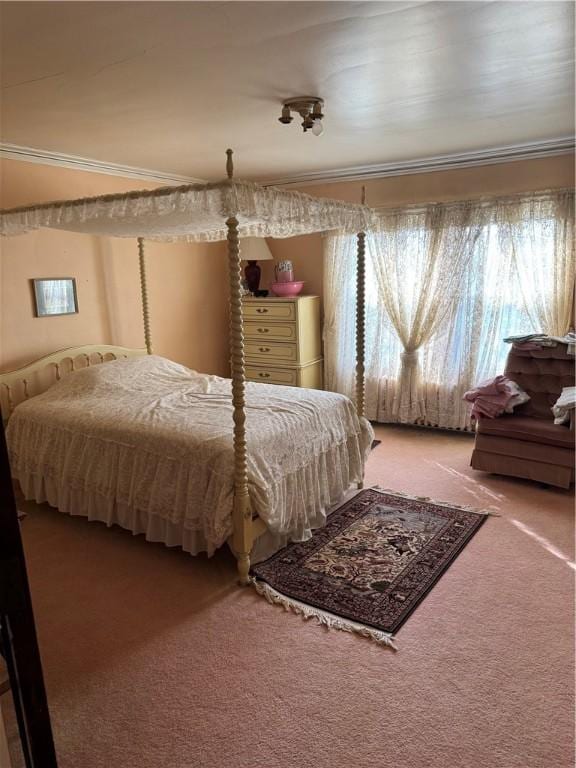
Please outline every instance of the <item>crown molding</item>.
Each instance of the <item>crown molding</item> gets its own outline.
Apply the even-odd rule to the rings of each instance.
[[[159,171],[111,163],[73,155],[34,148],[20,146],[8,143],[0,143],[0,157],[10,159],[62,167],[103,174],[164,183],[206,183],[202,179]]]
[[[575,144],[573,137],[566,136],[543,141],[511,145],[497,148],[441,155],[407,161],[391,162],[296,174],[273,180],[267,180],[260,182],[265,186],[306,186],[322,183],[333,183],[345,181],[353,181],[432,172],[568,154],[574,152]],[[206,183],[203,179],[96,160],[79,156],[5,143],[0,143],[0,157],[85,171],[163,183]]]
[[[265,186],[306,186],[321,183],[333,183],[345,181],[355,181],[396,176],[425,173],[529,159],[534,159],[574,153],[575,145],[574,137],[566,136],[548,140],[504,146],[497,148],[434,156],[408,161],[391,162],[351,167],[325,171],[296,174],[274,180],[262,182]]]

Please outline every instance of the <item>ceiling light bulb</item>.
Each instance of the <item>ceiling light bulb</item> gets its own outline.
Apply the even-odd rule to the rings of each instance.
[[[290,113],[290,107],[285,105],[284,105],[282,109],[281,117],[279,119],[280,122],[284,124],[289,124],[293,119]]]
[[[312,128],[312,132],[315,136],[319,136],[322,135],[324,128],[323,130],[323,125],[321,120],[317,119],[313,122]]]

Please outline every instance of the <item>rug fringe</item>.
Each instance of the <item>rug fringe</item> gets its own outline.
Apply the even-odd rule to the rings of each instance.
[[[335,629],[352,633],[368,638],[377,644],[387,646],[396,651],[395,639],[392,634],[343,618],[306,604],[282,594],[266,583],[262,581],[252,578],[251,583],[257,592],[273,605],[280,605],[286,610],[301,616],[304,620],[315,619],[319,626],[324,626],[328,629]]]
[[[383,488],[381,486],[375,485],[370,489],[402,498],[406,498],[417,501],[424,501],[439,506],[458,509],[464,511],[480,515],[501,517],[500,513],[490,509],[480,509],[466,505],[449,502],[445,501],[441,501],[428,497],[412,495],[407,493],[391,489]]]

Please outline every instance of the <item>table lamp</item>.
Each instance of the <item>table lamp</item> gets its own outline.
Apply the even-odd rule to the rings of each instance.
[[[265,260],[272,260],[273,257],[264,238],[248,237],[240,239],[240,251],[241,259],[247,262],[244,272],[247,286],[250,292],[254,294],[259,288],[261,273],[261,269],[257,262]]]

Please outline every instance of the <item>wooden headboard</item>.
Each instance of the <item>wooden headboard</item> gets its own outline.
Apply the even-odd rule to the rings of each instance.
[[[0,374],[0,405],[3,421],[7,422],[14,409],[20,402],[45,391],[54,383],[75,370],[118,359],[147,355],[146,349],[134,349],[110,345],[86,345],[63,349],[43,357],[18,369]]]

